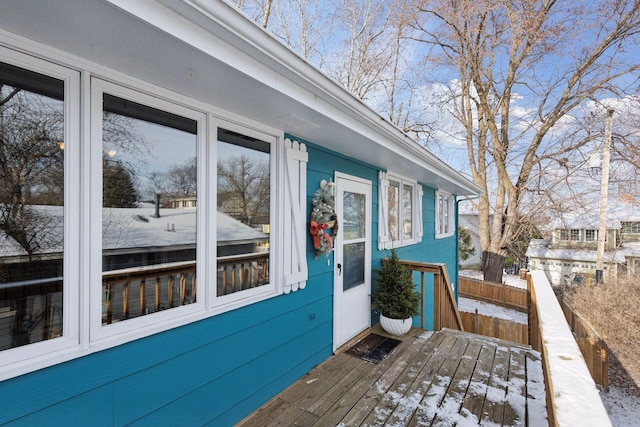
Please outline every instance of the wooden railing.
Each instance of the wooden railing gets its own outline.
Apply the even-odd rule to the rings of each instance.
[[[471,298],[478,300],[500,305],[518,310],[523,312],[527,312],[527,293],[526,289],[522,289],[504,284],[496,283],[462,276],[458,276],[458,290],[459,296]]]
[[[110,324],[123,320],[193,303],[196,301],[196,261],[180,262],[132,268],[103,272],[103,324]],[[255,253],[217,258],[217,295],[222,296],[243,290],[257,287],[269,283],[269,252],[259,252]]]
[[[462,322],[445,264],[437,263],[430,263],[402,260],[401,263],[414,272],[420,273],[420,286],[422,298],[421,313],[421,326],[424,330],[424,316],[425,274],[433,274],[434,278],[434,309],[433,330],[439,330],[443,328],[448,328],[458,330],[464,330]]]
[[[549,426],[575,426],[577,421],[583,426],[611,426],[611,422],[594,382],[553,291],[543,271],[533,271],[527,275],[529,301],[529,341],[534,350],[540,351],[542,358],[549,422]]]
[[[219,257],[217,262],[218,274],[218,296],[227,295],[242,290],[258,287],[269,283],[269,252],[257,252],[248,254],[223,257]]]
[[[0,350],[3,350],[54,338],[61,336],[63,332],[62,311],[62,296],[63,282],[62,277],[47,278],[5,283],[0,284],[0,343]]]
[[[196,301],[196,261],[188,261],[123,269],[119,270],[104,272],[102,276],[103,284],[103,324],[109,324],[167,309],[192,303]]]
[[[579,313],[574,311],[568,303],[560,298],[560,304],[566,319],[572,331],[594,381],[608,390],[609,385],[608,378],[608,347],[603,339],[591,325],[587,320],[582,317]]]

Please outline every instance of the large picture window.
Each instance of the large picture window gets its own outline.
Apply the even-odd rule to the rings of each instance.
[[[0,353],[0,377],[6,377],[6,373],[15,373],[12,363],[24,364],[78,344],[77,284],[78,280],[78,232],[72,228],[80,221],[77,208],[79,188],[78,162],[79,158],[79,120],[77,112],[79,107],[79,73],[57,65],[5,49],[0,47],[0,131]]]
[[[102,150],[102,324],[109,324],[193,303],[196,299],[196,273],[197,165],[197,121],[113,95],[103,93]]]
[[[306,166],[308,159],[305,144],[285,139],[281,133],[258,124],[227,121],[211,106],[131,78],[119,85],[114,78],[104,79],[87,70],[87,84],[81,84],[80,72],[0,47],[0,225],[0,378],[7,378],[180,326],[279,295],[304,289],[308,275],[306,261]],[[83,99],[91,100],[87,106],[80,105]]]
[[[65,314],[64,299],[64,206],[65,184],[64,174],[65,116],[64,81],[4,63],[0,64],[0,351],[59,337],[64,333],[63,318]]]
[[[420,242],[422,235],[422,191],[420,186],[414,181],[394,175],[390,173],[380,172],[379,181],[379,219],[379,249],[386,249],[403,246]]]

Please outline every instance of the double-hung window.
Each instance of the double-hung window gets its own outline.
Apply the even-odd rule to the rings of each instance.
[[[422,188],[417,182],[391,173],[379,172],[379,249],[386,249],[408,245],[420,242],[423,234],[422,229]]]
[[[435,225],[436,229],[435,238],[443,238],[451,236],[454,234],[454,198],[452,194],[447,193],[440,191],[436,191],[436,212]]]

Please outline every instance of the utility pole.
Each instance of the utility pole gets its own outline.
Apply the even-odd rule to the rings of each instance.
[[[605,250],[605,240],[607,228],[608,187],[609,181],[610,155],[612,132],[612,122],[614,111],[613,109],[608,109],[606,119],[604,141],[602,163],[601,174],[602,172],[600,192],[599,225],[597,240],[596,278],[596,283],[602,283],[603,279],[604,254]]]

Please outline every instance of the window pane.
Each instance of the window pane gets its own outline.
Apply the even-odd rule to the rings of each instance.
[[[343,259],[344,263],[343,290],[347,290],[364,283],[365,273],[365,242],[360,242],[343,245]]]
[[[104,98],[102,162],[103,182],[103,221],[102,225],[103,269],[103,325],[196,302],[196,257],[197,121],[105,94]]]
[[[63,332],[63,314],[64,166],[64,82],[0,62],[0,351],[61,336]]]
[[[270,172],[270,144],[247,136],[219,128],[217,147],[218,158],[217,169],[217,295],[221,296],[269,284],[269,269],[270,197],[271,193]]]
[[[412,209],[413,193],[413,187],[408,185],[404,185],[403,190],[403,210],[402,214],[403,230],[403,239],[410,239],[413,237],[412,224],[413,213]]]
[[[400,237],[399,233],[400,223],[400,211],[399,213],[400,200],[399,183],[390,180],[388,190],[388,218],[389,236],[391,241],[398,241]]]
[[[343,229],[343,238],[346,240],[358,239],[366,237],[366,229],[365,231],[366,221],[365,206],[366,196],[363,194],[348,192],[344,192],[343,201],[343,218],[344,224],[340,224]]]

